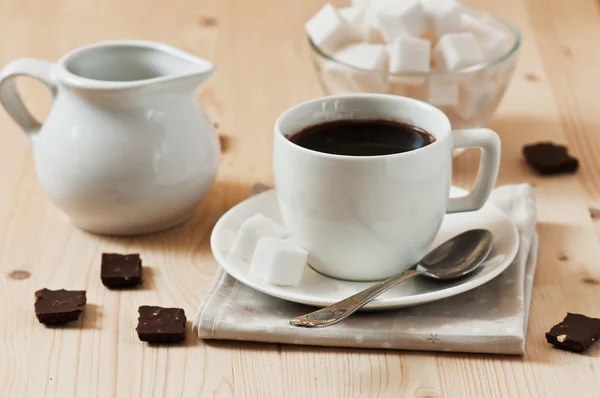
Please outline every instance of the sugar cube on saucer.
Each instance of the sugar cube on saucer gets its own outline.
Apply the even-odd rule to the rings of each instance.
[[[445,34],[440,38],[433,51],[432,56],[438,68],[446,70],[457,70],[483,62],[484,55],[480,45],[472,33],[465,32],[463,33],[451,33]]]
[[[259,239],[264,237],[281,238],[287,238],[289,235],[287,231],[276,222],[260,213],[258,213],[249,218],[242,223],[235,240],[232,246],[231,253],[236,256],[244,260],[249,261],[252,259],[255,248]]]
[[[402,35],[419,36],[426,30],[426,16],[421,3],[419,0],[378,0],[374,5],[374,13],[380,30],[386,42],[390,43],[396,38]]]
[[[250,266],[250,273],[257,276],[267,283],[276,285],[289,286],[296,286],[300,283],[307,262],[308,252],[292,241],[276,238],[267,237],[259,239]]]
[[[317,47],[330,54],[343,47],[353,42],[360,41],[362,37],[360,31],[342,16],[338,10],[328,3],[323,6],[305,25],[306,32]]]

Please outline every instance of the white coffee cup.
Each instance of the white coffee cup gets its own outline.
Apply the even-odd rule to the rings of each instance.
[[[315,270],[331,277],[349,280],[369,281],[382,279],[411,268],[428,252],[446,213],[472,211],[481,208],[488,198],[495,182],[499,167],[501,143],[497,133],[485,128],[452,131],[450,121],[439,109],[418,100],[396,96],[377,94],[353,94],[321,98],[302,103],[284,112],[276,121],[274,145],[274,169],[277,195],[284,222],[295,240],[309,252],[309,263]],[[398,121],[420,127],[435,137],[435,142],[421,148],[406,152],[377,156],[350,156],[329,154],[304,148],[286,138],[309,126],[329,121],[353,119],[381,119]],[[475,183],[469,195],[458,198],[449,198],[452,170],[453,149],[481,147],[481,164]]]

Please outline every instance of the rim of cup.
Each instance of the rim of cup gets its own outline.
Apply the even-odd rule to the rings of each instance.
[[[347,94],[327,96],[309,100],[299,103],[286,110],[276,119],[275,126],[275,136],[277,140],[283,140],[284,145],[288,145],[296,149],[319,157],[333,159],[363,161],[377,159],[386,159],[413,156],[412,155],[442,144],[442,140],[451,135],[452,130],[450,121],[446,115],[438,108],[428,103],[413,98],[387,94],[365,93],[358,93],[354,94]],[[367,118],[321,120],[290,132],[284,132],[281,126],[291,115],[306,107],[313,106],[320,103],[338,100],[348,100],[350,99],[367,101],[374,100],[380,100],[393,102],[397,102],[399,106],[410,104],[410,106],[424,108],[440,120],[443,126],[440,130],[444,130],[442,137],[439,132],[434,133],[427,131],[434,136],[435,141],[423,147],[404,152],[381,155],[358,156],[348,155],[332,154],[309,149],[301,146],[291,141],[289,137],[299,132],[303,129],[310,126],[340,120],[385,120],[396,121],[400,123],[409,123],[399,118],[371,117]]]

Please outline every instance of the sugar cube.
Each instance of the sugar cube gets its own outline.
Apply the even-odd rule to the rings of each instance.
[[[452,33],[444,34],[440,39],[433,50],[432,56],[435,62],[436,67],[447,70],[457,70],[483,62],[484,56],[480,45],[472,33],[465,32],[463,33]]]
[[[341,15],[338,10],[328,3],[323,6],[305,25],[307,33],[315,45],[325,52],[330,54],[343,47],[353,42],[360,41],[362,38],[360,31],[344,18]]]
[[[391,43],[396,38],[402,35],[419,36],[425,32],[426,26],[426,16],[420,1],[418,0],[404,0],[400,1],[394,0],[380,0],[373,4],[374,12],[378,27],[387,43]]]
[[[437,7],[439,2],[445,0],[420,0],[421,2],[422,7],[426,15],[428,16],[432,13],[433,9]]]
[[[458,81],[450,76],[434,75],[430,75],[428,82],[428,89],[427,102],[436,106],[451,106],[459,104],[459,85]]]
[[[467,120],[477,115],[482,109],[488,105],[497,91],[498,84],[492,80],[486,80],[484,81],[479,81],[469,82],[462,85],[459,90],[459,103],[453,109],[461,118]]]
[[[260,278],[267,283],[286,286],[296,286],[300,283],[307,262],[308,252],[293,242],[289,240],[266,237],[259,239],[250,266],[250,273]]]
[[[495,59],[507,53],[510,48],[511,40],[508,34],[492,24],[467,13],[463,13],[461,16],[462,23],[465,29],[472,33],[479,42],[486,58],[486,59],[491,60]]]
[[[462,8],[460,4],[453,0],[429,0],[424,2],[423,1],[423,6],[434,30],[438,36],[449,33],[459,32],[463,30],[462,16],[461,12]]]
[[[247,261],[251,260],[257,243],[259,239],[264,237],[285,238],[289,236],[288,232],[276,222],[260,213],[258,213],[244,221],[241,225],[235,240],[232,246],[231,253],[240,258]]]
[[[359,28],[363,38],[363,40],[369,43],[383,44],[385,41],[382,35],[378,25],[378,21],[374,12],[372,8],[366,8],[363,18],[363,21]]]
[[[343,17],[349,22],[355,26],[357,26],[360,28],[364,21],[366,10],[364,6],[358,5],[356,6],[352,6],[339,9],[339,14]]]
[[[388,53],[384,45],[380,44],[360,43],[351,45],[334,54],[334,58],[343,63],[362,70],[351,69],[349,76],[352,80],[357,91],[364,92],[385,92],[387,88]]]
[[[388,91],[389,94],[397,95],[416,99],[424,101],[427,101],[427,86],[424,81],[418,85],[413,81],[409,81],[407,82],[394,80],[390,82],[390,85]]]
[[[430,42],[426,40],[408,36],[401,36],[396,38],[389,48],[389,73],[401,73],[406,72],[411,73],[425,73],[429,71],[430,65],[430,57],[431,47]]]

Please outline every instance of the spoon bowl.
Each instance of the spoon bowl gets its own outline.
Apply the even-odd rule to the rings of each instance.
[[[493,236],[490,231],[483,229],[475,229],[463,233],[447,241],[426,255],[419,263],[415,269],[424,276],[439,280],[452,280],[465,276],[478,268],[489,254],[492,247]]]
[[[490,231],[482,229],[475,229],[467,231],[456,236],[434,249],[417,264],[416,268],[391,277],[339,302],[305,315],[295,318],[290,321],[291,326],[316,327],[326,327],[340,322],[386,291],[404,281],[416,276],[424,276],[431,279],[447,281],[463,277],[476,270],[485,260],[491,251],[493,236]]]

